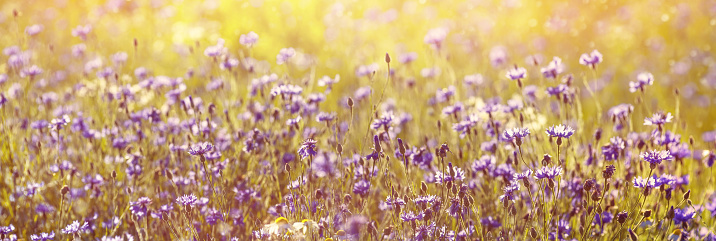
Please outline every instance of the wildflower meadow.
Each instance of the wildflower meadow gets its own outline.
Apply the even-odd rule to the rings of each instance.
[[[716,5],[715,1],[605,0],[361,0],[2,0],[0,8],[0,241],[31,240],[90,240],[115,241],[192,240],[199,241],[278,240],[359,241],[488,240],[716,240],[716,55]]]

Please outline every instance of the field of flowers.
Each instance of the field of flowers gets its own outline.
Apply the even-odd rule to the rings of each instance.
[[[635,0],[530,1],[526,0],[359,0],[82,0],[9,0],[0,3],[0,240],[321,240],[716,240],[716,171],[716,57],[716,2],[711,0],[679,1]]]

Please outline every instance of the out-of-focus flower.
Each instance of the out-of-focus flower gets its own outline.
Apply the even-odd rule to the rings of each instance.
[[[593,50],[592,52],[588,54],[586,53],[581,55],[579,61],[579,63],[586,66],[590,66],[591,68],[595,68],[597,64],[601,63],[603,61],[603,57],[601,53],[597,50]]]

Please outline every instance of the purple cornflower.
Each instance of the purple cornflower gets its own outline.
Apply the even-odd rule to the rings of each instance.
[[[526,69],[524,68],[515,66],[515,67],[508,70],[506,76],[508,79],[515,80],[524,79],[526,76]]]
[[[195,206],[198,202],[198,198],[193,194],[188,194],[190,195],[184,195],[176,199],[177,204],[178,204],[185,207],[191,206]]]
[[[74,29],[72,31],[72,36],[78,37],[84,41],[85,39],[86,41],[87,36],[92,29],[92,27],[91,25],[87,25],[81,26],[83,25],[79,25]]]
[[[200,142],[202,143],[198,143],[191,145],[192,146],[188,149],[188,153],[192,155],[203,155],[208,152],[214,147],[213,144],[206,142]]]
[[[420,241],[429,240],[433,237],[433,234],[435,230],[435,224],[434,222],[429,225],[421,225],[416,228],[414,236],[416,241]]]
[[[616,167],[613,165],[609,165],[607,166],[606,166],[602,173],[603,173],[603,177],[608,178],[612,177],[614,174],[616,170]]]
[[[403,212],[400,216],[401,220],[404,222],[412,222],[420,220],[424,219],[423,218],[422,214],[419,213],[418,215],[415,214],[411,211],[407,211],[409,212]]]
[[[242,34],[239,39],[239,43],[249,48],[253,47],[258,41],[259,37],[255,32],[252,31],[246,34]]]
[[[370,190],[370,186],[371,186],[370,182],[363,179],[354,184],[353,192],[356,194],[363,196],[367,195]]]
[[[324,76],[320,79],[318,81],[318,86],[328,86],[329,90],[332,86],[332,85],[338,83],[340,80],[340,75],[336,74],[334,78],[330,78],[329,76]]]
[[[147,197],[141,197],[135,202],[130,202],[130,209],[131,213],[135,215],[140,219],[145,216],[146,216],[148,210],[147,205],[151,204],[152,200]]]
[[[10,233],[15,231],[15,229],[14,225],[10,224],[9,226],[0,226],[0,235],[6,235],[10,234]]]
[[[608,114],[612,121],[627,119],[628,115],[632,113],[634,109],[634,106],[630,104],[619,104],[609,109]]]
[[[463,211],[463,207],[461,204],[459,199],[457,198],[451,198],[451,204],[446,211],[449,215],[455,218],[460,218],[458,217],[462,216]]]
[[[294,49],[292,48],[284,48],[280,50],[278,55],[277,56],[277,64],[281,65],[289,61],[289,59],[290,59],[296,55],[296,53]]]
[[[478,172],[483,171],[488,172],[495,168],[494,167],[494,166],[496,162],[495,157],[490,155],[483,155],[483,156],[473,162],[471,166],[473,172]]]
[[[538,179],[545,179],[543,178],[553,179],[558,176],[562,174],[562,168],[558,166],[553,167],[549,167],[545,166],[535,172],[535,177]]]
[[[656,175],[654,175],[652,179],[652,177],[642,178],[644,177],[637,177],[633,179],[633,186],[637,188],[642,188],[642,189],[646,187],[653,188],[657,186],[656,181]]]
[[[550,137],[567,138],[571,137],[574,133],[574,129],[568,126],[561,124],[560,125],[547,128],[546,132]]]
[[[662,113],[654,113],[652,117],[651,118],[647,117],[644,120],[644,124],[645,126],[656,125],[660,126],[666,123],[668,123],[672,121],[673,117],[671,113],[664,114]]]
[[[336,118],[336,114],[334,113],[318,112],[320,113],[316,114],[316,121],[319,122],[328,122],[332,121]]]
[[[460,138],[463,138],[470,133],[470,131],[477,123],[477,116],[471,115],[469,117],[462,121],[453,124],[453,130],[460,132]]]
[[[517,193],[516,192],[520,190],[520,185],[516,183],[513,184],[505,187],[503,189],[504,194],[499,197],[500,201],[505,202],[505,198],[506,199],[510,201],[514,201],[516,197]]]
[[[424,42],[429,45],[433,48],[439,51],[442,47],[443,43],[446,38],[448,33],[448,29],[443,27],[438,28],[430,29],[424,38]]]
[[[386,130],[390,128],[390,127],[394,121],[395,117],[392,113],[388,112],[382,114],[381,118],[375,119],[371,125],[372,130],[373,129],[378,130],[382,128]]]
[[[673,158],[671,154],[668,150],[661,151],[657,150],[653,150],[651,151],[645,152],[640,155],[641,158],[648,162],[652,165],[652,169],[657,165],[661,164],[661,162],[666,160],[670,160]]]
[[[593,223],[596,224],[605,224],[609,223],[613,220],[614,216],[611,212],[605,211],[603,213],[599,214],[595,214],[595,217]]]
[[[36,241],[46,241],[53,240],[55,236],[54,230],[49,233],[40,233],[39,235],[35,234],[33,234],[30,236],[31,240]]]
[[[490,51],[488,55],[488,56],[493,67],[498,67],[504,65],[507,61],[508,56],[507,51],[507,49],[503,46],[494,46]]]
[[[403,64],[408,64],[416,60],[418,56],[419,55],[415,52],[407,52],[409,53],[404,53],[398,56],[398,61]]]
[[[437,102],[437,103],[441,103],[449,101],[455,94],[456,93],[456,89],[454,85],[453,87],[452,84],[450,87],[438,89],[436,92],[435,98]]]
[[[677,225],[683,222],[687,222],[687,223],[692,220],[695,216],[696,214],[695,212],[692,208],[688,207],[683,209],[677,208],[674,209],[674,215],[673,220]]]
[[[71,121],[70,117],[67,115],[63,115],[62,118],[56,118],[52,120],[50,124],[48,124],[48,128],[49,128],[52,130],[61,130],[65,126]]]
[[[208,224],[211,225],[215,225],[219,220],[224,221],[224,218],[222,213],[218,210],[211,208],[213,209],[209,209],[205,215],[205,219]]]
[[[547,66],[540,69],[541,72],[545,78],[555,78],[564,71],[564,66],[562,63],[561,59],[558,57],[554,57],[552,61]]]
[[[603,57],[601,53],[597,50],[593,50],[592,52],[588,54],[586,53],[581,55],[579,61],[579,63],[586,66],[590,66],[591,68],[595,68],[597,64],[601,63],[603,61]]]
[[[464,85],[469,86],[477,86],[482,85],[484,81],[484,77],[480,74],[475,74],[471,75],[466,75],[463,80]]]
[[[517,173],[513,174],[513,180],[516,181],[524,180],[528,180],[531,178],[532,178],[533,171],[531,170],[527,170],[521,173]]]
[[[610,139],[610,144],[606,145],[601,148],[603,154],[606,161],[613,161],[618,159],[620,155],[620,153],[626,148],[625,143],[620,137],[616,136],[611,138]]]
[[[507,141],[511,141],[515,140],[517,145],[521,145],[521,141],[522,139],[530,134],[530,132],[528,128],[515,128],[511,129],[506,129],[503,133],[503,139]]]
[[[482,220],[480,221],[482,225],[487,227],[488,229],[497,228],[501,227],[501,223],[497,220],[491,216],[489,216],[485,218],[480,219]]]
[[[461,180],[465,179],[465,173],[461,168],[453,166],[452,163],[448,163],[448,167],[446,171],[447,173],[444,174],[440,171],[436,171],[435,175],[435,182],[439,184],[450,181]],[[454,176],[453,176],[449,174],[454,173]]]
[[[43,30],[43,26],[38,24],[34,24],[34,25],[29,26],[25,28],[25,33],[30,36],[33,36],[38,34]]]
[[[454,105],[450,105],[443,108],[442,113],[447,116],[454,116],[457,118],[459,112],[462,112],[464,108],[463,104],[460,102],[456,102]]]
[[[566,85],[564,84],[560,84],[554,87],[547,87],[546,89],[546,93],[550,96],[557,96],[558,98],[567,93],[569,89],[570,88]]]
[[[308,139],[304,140],[301,146],[298,151],[298,153],[301,157],[302,159],[311,156],[311,157],[316,155],[317,153],[317,146],[316,148],[317,141],[316,141],[312,139]]]
[[[630,90],[633,93],[637,91],[644,91],[646,85],[653,85],[654,77],[651,73],[645,72],[644,72],[637,75],[637,81],[633,82],[629,82]]]
[[[72,223],[68,225],[61,231],[66,234],[71,234],[75,235],[85,231],[85,230],[89,228],[89,224],[86,222],[84,222],[81,226],[78,220],[77,222],[76,220]]]
[[[205,56],[214,58],[219,57],[225,54],[228,50],[224,45],[225,44],[225,40],[221,38],[219,38],[216,45],[210,46],[207,47],[204,52]]]

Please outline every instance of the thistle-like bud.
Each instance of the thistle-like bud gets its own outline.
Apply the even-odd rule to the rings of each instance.
[[[617,222],[621,224],[625,223],[628,218],[628,213],[625,211],[618,213],[617,216]]]
[[[349,97],[347,102],[349,107],[352,109],[354,107],[354,103],[353,99]]]
[[[391,58],[389,54],[387,52],[385,55],[385,62],[389,64],[391,62]]]
[[[530,230],[530,235],[533,239],[537,239],[538,238],[538,234],[535,228],[533,227],[531,227]]]
[[[316,199],[322,199],[323,195],[323,193],[321,189],[318,189],[316,190],[314,195]]]
[[[421,181],[421,190],[422,194],[427,194],[428,190],[428,188],[427,184],[423,181]]]
[[[291,171],[291,167],[288,163],[286,164],[285,165],[285,171],[290,173]]]
[[[382,146],[381,148],[380,141],[378,135],[374,135],[373,142],[374,140],[374,150],[377,152],[382,152]]]
[[[689,200],[690,198],[691,190],[688,190],[685,194],[684,192],[683,199],[685,200]]]
[[[546,153],[543,157],[542,161],[541,161],[543,166],[547,166],[547,165],[551,164],[551,156],[547,154]]]
[[[61,193],[63,196],[67,194],[69,191],[69,187],[66,185],[64,185],[61,189]]]
[[[648,209],[644,211],[643,210],[642,214],[644,218],[647,218],[651,216],[652,212],[650,209]]]

